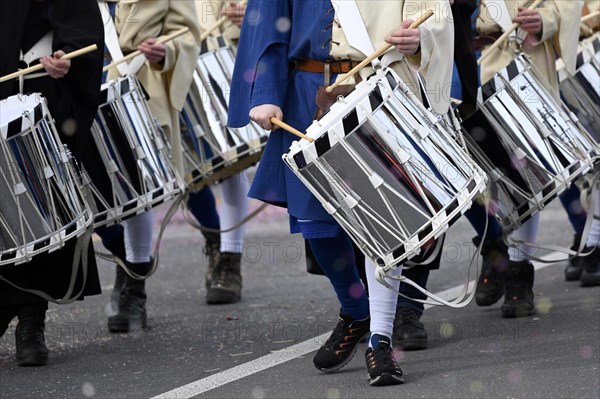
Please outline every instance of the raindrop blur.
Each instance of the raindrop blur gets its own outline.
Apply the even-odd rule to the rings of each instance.
[[[276,24],[276,28],[280,33],[284,33],[290,30],[291,26],[291,22],[289,18],[285,17],[281,17],[277,19]]]
[[[77,127],[77,122],[72,118],[68,118],[63,122],[62,127],[62,132],[67,136],[72,136],[76,133]]]
[[[265,398],[265,391],[262,386],[257,386],[252,389],[251,397],[254,399],[261,399]]]
[[[94,397],[96,394],[96,390],[93,384],[92,384],[88,382],[84,382],[82,386],[82,392],[85,397]]]
[[[340,391],[339,390],[334,388],[331,388],[327,390],[327,399],[340,399],[341,397]]]

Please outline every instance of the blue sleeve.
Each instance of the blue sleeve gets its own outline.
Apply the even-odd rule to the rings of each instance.
[[[228,123],[229,127],[241,127],[249,124],[249,112],[252,107],[263,104],[274,104],[282,107],[285,97],[288,75],[288,52],[291,29],[278,29],[283,19],[292,20],[290,0],[250,0],[247,6],[241,31],[232,80],[229,106]]]

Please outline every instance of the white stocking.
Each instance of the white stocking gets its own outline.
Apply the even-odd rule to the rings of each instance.
[[[227,229],[239,223],[248,214],[249,202],[247,196],[249,189],[249,184],[244,173],[240,173],[226,180],[221,183],[222,193],[222,201],[219,212],[221,221],[220,223],[222,228]],[[244,244],[245,224],[236,229],[221,234],[221,252],[230,252],[241,253]]]
[[[370,326],[371,334],[378,334],[386,336],[391,339],[392,334],[400,283],[398,280],[388,279],[388,283],[395,289],[391,290],[377,281],[375,277],[375,264],[369,258],[365,258],[365,264],[368,286],[370,315],[371,319]],[[401,275],[402,268],[400,267],[389,274],[396,276]]]
[[[150,256],[152,243],[153,225],[153,219],[151,211],[147,211],[128,219],[124,223],[124,229],[126,256],[127,261],[133,263],[142,263],[150,261]]]

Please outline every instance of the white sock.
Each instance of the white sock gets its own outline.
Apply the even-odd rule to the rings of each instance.
[[[370,324],[371,335],[376,334],[383,335],[391,339],[393,328],[393,324],[395,316],[400,282],[397,280],[387,279],[388,283],[395,289],[393,290],[389,289],[377,281],[375,277],[375,265],[369,258],[365,258],[365,264],[368,286],[370,315],[371,319]],[[400,267],[389,274],[396,276],[401,275],[402,268]],[[371,344],[369,339],[369,346]]]
[[[595,202],[595,208],[594,212],[595,216],[594,220],[592,222],[586,244],[586,247],[592,248],[600,246],[600,220],[597,220],[596,217],[600,217],[600,190],[597,189],[592,192],[593,199]]]
[[[124,229],[126,256],[127,261],[133,263],[142,263],[150,261],[150,256],[152,243],[153,223],[152,213],[147,211],[128,219],[124,223]]]
[[[249,189],[249,184],[244,173],[240,173],[226,180],[221,183],[222,193],[222,200],[219,213],[220,215],[220,224],[222,228],[227,229],[237,224],[248,214],[249,202],[247,196]],[[243,247],[246,224],[243,225],[231,231],[227,232],[221,234],[221,252],[228,252],[241,253]]]
[[[511,233],[511,237],[515,240],[524,241],[528,243],[535,243],[537,239],[538,228],[540,219],[540,213],[538,212],[531,217],[531,218],[515,231]],[[509,247],[509,258],[511,261],[518,262],[528,259],[528,256],[535,255],[537,251],[536,245],[520,244],[516,247]]]

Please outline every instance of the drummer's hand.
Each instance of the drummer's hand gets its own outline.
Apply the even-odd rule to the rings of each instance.
[[[243,20],[246,8],[246,3],[242,4],[234,2],[230,2],[228,6],[224,9],[223,13],[231,22],[239,27],[241,27]]]
[[[148,39],[138,46],[138,50],[144,54],[148,60],[152,63],[161,63],[165,57],[166,53],[166,47],[164,44],[157,42],[157,38]]]
[[[411,20],[407,20],[402,22],[400,27],[385,38],[386,42],[394,45],[398,51],[406,55],[414,55],[418,50],[420,46],[420,32],[418,28],[414,29],[408,29],[413,21]]]
[[[274,117],[280,120],[284,119],[282,111],[279,106],[271,104],[264,104],[255,107],[251,109],[249,114],[250,118],[265,130],[274,130],[278,128],[270,122],[271,117]]]
[[[540,13],[536,10],[530,10],[525,8],[519,7],[517,16],[513,20],[513,22],[521,24],[519,28],[531,34],[539,35],[542,30],[542,19]]]
[[[40,62],[51,77],[55,79],[59,79],[64,77],[69,71],[71,64],[71,60],[61,60],[60,58],[66,54],[59,50],[54,53],[52,57],[48,56],[40,58]]]

